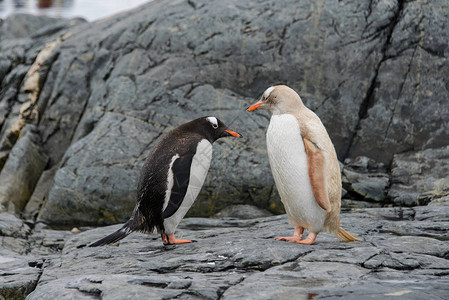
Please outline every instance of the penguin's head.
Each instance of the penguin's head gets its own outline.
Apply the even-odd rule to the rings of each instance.
[[[228,129],[228,128],[222,121],[215,117],[211,116],[207,116],[205,117],[199,119],[199,120],[206,136],[211,143],[220,138],[225,137],[231,136],[236,137],[242,137],[240,134],[234,131]]]
[[[262,95],[259,101],[248,107],[246,111],[252,111],[258,109],[263,109],[271,111],[274,114],[281,114],[291,112],[297,109],[298,107],[304,104],[299,96],[294,90],[287,86],[283,85],[278,85],[276,86],[272,86],[266,89]]]

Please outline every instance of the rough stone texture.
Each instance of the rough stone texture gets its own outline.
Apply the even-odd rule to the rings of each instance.
[[[0,297],[3,299],[24,299],[26,295],[32,292],[35,288],[41,274],[41,270],[39,266],[42,266],[42,261],[29,261],[29,258],[20,257],[3,249],[0,249]]]
[[[68,20],[18,14],[8,18],[0,23],[0,170],[8,157],[9,152],[17,140],[23,127],[27,123],[37,124],[39,120],[39,114],[43,111],[34,109],[42,87],[45,83],[48,72],[52,63],[59,53],[58,51],[48,53],[48,44],[56,46],[55,42],[73,27],[83,22],[80,18]]]
[[[118,114],[110,113],[103,117],[92,132],[76,143],[67,151],[62,163],[55,176],[53,189],[51,190],[47,204],[41,213],[47,220],[51,219],[53,223],[64,223],[64,219],[73,220],[78,220],[83,223],[93,223],[92,219],[97,220],[101,223],[116,223],[120,220],[129,218],[129,212],[134,208],[136,189],[134,179],[138,177],[140,171],[134,166],[148,155],[147,150],[151,148],[148,143],[155,140],[156,134],[150,130],[151,126],[144,122]],[[115,139],[113,144],[107,144],[107,140]],[[111,185],[107,183],[112,177],[114,181]],[[61,197],[67,201],[58,201]],[[104,174],[100,178],[98,174]],[[104,189],[109,186],[109,190]],[[93,217],[92,213],[97,213]]]
[[[334,235],[320,234],[315,245],[308,246],[276,241],[274,237],[294,233],[285,215],[246,220],[189,218],[183,220],[178,231],[178,236],[197,240],[193,244],[163,246],[159,236],[134,233],[115,245],[93,248],[85,246],[117,229],[121,225],[116,225],[88,230],[75,235],[67,231],[57,232],[38,225],[28,238],[29,249],[19,269],[18,254],[8,253],[7,258],[14,258],[17,270],[13,275],[5,271],[0,288],[14,282],[17,292],[20,285],[26,287],[29,282],[37,283],[36,288],[26,299],[53,298],[57,299],[66,298],[87,299],[96,298],[119,299],[128,298],[235,299],[308,299],[334,298],[357,299],[365,298],[386,299],[442,299],[446,297],[449,280],[449,206],[409,208],[381,208],[358,210],[342,215],[343,227],[360,238],[362,242],[350,243],[340,242]],[[36,236],[48,242],[36,246]],[[16,277],[15,273],[30,276]]]
[[[49,169],[43,172],[34,190],[32,195],[23,211],[23,216],[32,219],[36,219],[37,216],[40,210],[48,195],[48,191],[49,191],[54,182],[54,178],[57,168],[53,167],[52,169]]]
[[[22,135],[14,146],[5,165],[0,173],[0,203],[3,208],[9,208],[14,211],[21,211],[27,203],[47,163],[47,157],[42,151],[40,143],[40,137],[34,125],[27,125],[22,131]]]
[[[22,299],[28,294],[34,290],[41,272],[37,268],[29,268],[27,259],[23,256],[28,250],[27,236],[31,233],[31,228],[20,219],[13,215],[8,213],[0,213],[0,297],[7,299]]]
[[[70,231],[53,230],[46,228],[40,224],[33,224],[26,222],[11,214],[6,212],[0,213],[0,299],[24,299],[26,295],[32,292],[35,288],[42,273],[42,268],[45,261],[53,255],[59,257],[66,240],[73,235]]]
[[[95,23],[18,15],[0,22],[0,168],[4,176],[25,139],[27,124],[36,125],[49,163],[18,206],[29,219],[25,221],[7,213],[0,213],[0,298],[108,298],[293,299],[345,298],[444,299],[447,295],[449,268],[448,228],[448,121],[448,33],[445,26],[449,19],[445,1],[430,0],[322,1],[231,1],[161,0]],[[344,207],[431,204],[427,207],[362,209],[342,216],[343,227],[364,241],[346,245],[330,235],[320,234],[317,244],[309,247],[274,241],[273,237],[293,233],[284,215],[257,219],[184,219],[177,235],[198,240],[194,244],[164,247],[156,235],[133,234],[117,245],[90,249],[84,246],[117,229],[118,225],[76,233],[47,227],[45,223],[75,225],[111,224],[127,220],[134,204],[137,177],[144,158],[162,134],[184,122],[205,115],[216,115],[245,138],[221,140],[214,145],[214,158],[204,187],[190,214],[207,217],[227,208],[222,214],[236,215],[232,208],[254,206],[277,214],[283,211],[268,164],[264,137],[269,118],[266,112],[245,113],[244,109],[269,86],[277,83],[287,84],[299,91],[305,103],[319,115],[334,142],[342,164]],[[0,187],[7,190],[15,188],[10,182]],[[19,161],[34,161],[28,155]]]
[[[349,153],[352,157],[369,153],[370,157],[383,162],[389,163],[393,158],[393,154],[406,151],[430,148],[438,148],[447,145],[449,140],[449,124],[445,116],[449,114],[448,98],[449,94],[449,65],[448,60],[449,48],[446,42],[449,38],[449,32],[443,29],[449,18],[449,12],[444,1],[421,0],[423,1],[399,1],[399,10],[395,9],[395,17],[392,21],[393,28],[389,31],[388,41],[384,49],[382,58],[377,68],[377,72],[372,84],[373,89],[368,95],[366,108],[361,119],[359,128]]]
[[[431,206],[436,206],[449,205],[449,195],[447,196],[433,200],[427,205]]]
[[[355,159],[346,159],[342,171],[342,184],[345,191],[342,195],[343,198],[356,200],[360,207],[364,207],[360,201],[369,202],[376,206],[390,202],[386,198],[386,191],[390,184],[390,179],[383,164],[375,162],[375,161],[366,157],[358,157]],[[347,203],[343,202],[347,206],[351,207],[351,205],[347,205]]]
[[[441,148],[448,145],[448,125],[443,116],[448,113],[447,31],[443,26],[449,18],[444,1],[415,0],[335,1],[194,1],[161,0],[153,2],[134,10],[93,23],[22,16],[11,17],[0,24],[0,168],[4,165],[25,124],[37,124],[49,161],[24,212],[32,218],[55,224],[89,225],[108,224],[125,221],[133,208],[138,175],[145,156],[160,136],[179,124],[203,115],[214,115],[244,135],[244,139],[219,141],[214,147],[214,158],[204,187],[189,215],[210,216],[231,205],[251,205],[277,213],[284,212],[273,182],[266,155],[265,134],[269,118],[266,112],[247,113],[243,109],[258,97],[267,86],[284,82],[299,91],[305,103],[319,115],[335,144],[340,160],[364,156],[386,165],[378,172],[345,168],[345,205],[362,207],[391,205],[396,197],[389,189],[393,154]],[[421,199],[428,191],[415,191]]]
[[[225,208],[215,215],[215,217],[222,218],[230,218],[249,219],[265,217],[272,215],[271,213],[267,211],[254,206],[248,205],[233,205]]]
[[[29,226],[24,223],[24,221],[11,214],[7,213],[0,213],[0,235],[3,236],[18,237],[25,238],[30,232],[30,230]]]
[[[396,205],[403,205],[407,206],[420,205],[424,205],[435,199],[446,197],[449,195],[449,147],[437,149],[429,149],[413,153],[398,154],[394,156],[392,167],[392,185],[389,191],[389,196]]]

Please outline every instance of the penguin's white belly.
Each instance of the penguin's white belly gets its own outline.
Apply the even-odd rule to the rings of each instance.
[[[294,227],[303,227],[315,232],[319,232],[322,230],[325,218],[325,212],[317,203],[314,197],[308,173],[307,157],[299,125],[295,117],[290,114],[284,114],[280,115],[272,115],[267,133],[267,149],[271,168],[276,185],[285,208],[290,222]]]
[[[204,138],[198,145],[194,156],[193,157],[190,172],[188,187],[184,198],[180,206],[174,214],[168,218],[164,219],[164,227],[166,235],[174,233],[176,228],[184,217],[190,208],[192,206],[202,187],[208,172],[210,166],[212,155],[212,144]],[[164,209],[165,209],[170,198],[170,193],[167,194]],[[173,174],[169,173],[168,186],[172,185],[169,180],[173,180]]]

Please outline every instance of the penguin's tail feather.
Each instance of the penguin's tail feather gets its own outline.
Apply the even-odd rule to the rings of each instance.
[[[90,245],[88,246],[90,247],[94,247],[101,246],[109,244],[114,243],[124,238],[133,232],[137,230],[136,226],[130,221],[126,222],[120,229],[105,237],[97,241]]]
[[[339,240],[340,239],[342,241],[349,242],[360,241],[359,239],[353,236],[348,232],[341,227],[340,227],[338,231],[335,234]]]

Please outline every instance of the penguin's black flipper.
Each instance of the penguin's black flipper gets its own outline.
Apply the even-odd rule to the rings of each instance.
[[[124,238],[134,231],[135,231],[129,220],[128,222],[124,224],[124,226],[120,228],[120,229],[90,245],[87,247],[94,247],[101,246],[113,243],[118,241]]]
[[[169,201],[166,208],[163,212],[162,217],[164,219],[171,217],[178,209],[181,206],[186,194],[189,185],[190,173],[191,166],[195,152],[194,150],[190,153],[186,154],[182,157],[175,160],[173,163],[171,171],[173,172],[173,184]]]

